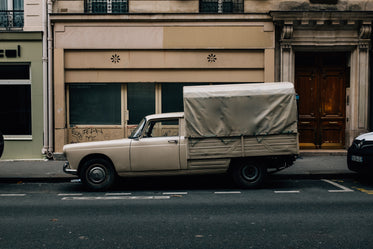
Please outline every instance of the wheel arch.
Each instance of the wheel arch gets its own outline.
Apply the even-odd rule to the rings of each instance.
[[[263,162],[263,159],[267,160],[266,157],[235,157],[237,158],[232,158],[229,165],[228,172],[230,172],[232,171],[234,167],[238,167],[241,163],[248,162],[255,162],[261,159]]]
[[[87,155],[81,159],[80,163],[79,161],[78,172],[77,170],[78,175],[80,175],[82,166],[88,161],[94,159],[104,159],[110,163],[116,175],[117,173],[113,162],[107,155],[98,153],[93,153],[95,154],[91,154]]]
[[[231,172],[234,167],[238,166],[242,163],[246,162],[258,163],[256,162],[261,163],[262,166],[268,169],[273,168],[277,169],[281,168],[285,168],[291,166],[294,162],[296,158],[296,155],[281,155],[277,156],[266,156],[246,157],[242,157],[232,158],[230,163],[229,165],[228,172]]]

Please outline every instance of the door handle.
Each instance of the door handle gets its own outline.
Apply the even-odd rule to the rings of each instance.
[[[310,124],[310,122],[301,122],[301,124]]]
[[[338,122],[336,121],[329,121],[329,124],[338,124]]]
[[[168,143],[173,143],[177,144],[179,142],[176,140],[168,140]]]

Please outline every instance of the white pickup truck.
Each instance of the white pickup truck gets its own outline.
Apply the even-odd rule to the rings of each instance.
[[[293,83],[275,83],[240,84],[228,85],[198,86],[184,87],[184,112],[149,115],[144,118],[128,139],[73,144],[65,145],[63,149],[68,161],[64,166],[64,172],[78,175],[86,187],[91,190],[105,190],[111,187],[118,176],[125,177],[131,176],[229,173],[240,187],[251,188],[259,186],[265,178],[268,169],[279,170],[292,165],[299,151],[297,127],[297,119],[296,98]]]

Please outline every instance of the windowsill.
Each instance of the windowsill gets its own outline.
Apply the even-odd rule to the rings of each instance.
[[[4,135],[4,140],[7,141],[32,141],[32,135]]]
[[[23,27],[7,27],[1,26],[0,29],[0,31],[23,31]]]
[[[125,127],[124,125],[76,125],[68,127],[71,129],[82,129],[93,128],[100,129],[98,128],[109,129],[121,129]]]

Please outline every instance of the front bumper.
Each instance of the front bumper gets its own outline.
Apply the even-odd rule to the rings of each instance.
[[[349,169],[353,171],[358,172],[364,173],[365,172],[373,172],[373,146],[367,146],[362,144],[358,145],[360,141],[354,141],[354,142],[348,150],[347,159],[347,164]]]
[[[63,171],[68,174],[77,175],[77,171],[76,169],[72,169],[71,170],[70,165],[68,161],[66,162],[65,163],[63,167]]]

